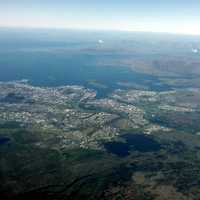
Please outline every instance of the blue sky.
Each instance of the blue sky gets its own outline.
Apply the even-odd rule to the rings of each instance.
[[[38,27],[76,28],[83,29],[123,30],[134,31],[170,32],[179,33],[200,34],[200,0],[123,0],[46,0],[0,0],[0,26]]]

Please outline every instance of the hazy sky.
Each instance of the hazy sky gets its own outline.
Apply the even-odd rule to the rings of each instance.
[[[200,0],[0,0],[0,26],[40,27],[53,27],[70,28],[93,29],[102,29],[140,31],[167,32],[200,34]]]

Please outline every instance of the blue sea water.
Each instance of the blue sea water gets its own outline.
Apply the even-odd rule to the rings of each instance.
[[[0,29],[0,40],[1,44],[0,49],[0,81],[6,81],[28,79],[31,84],[39,86],[81,85],[98,90],[98,96],[104,96],[117,88],[124,87],[117,84],[120,82],[129,82],[143,85],[155,90],[162,90],[167,88],[167,86],[158,84],[159,80],[155,77],[141,73],[137,73],[127,67],[119,65],[112,61],[118,60],[122,57],[127,56],[114,51],[115,47],[115,42],[109,34],[105,36],[104,34],[97,35],[93,33],[71,32],[57,32],[53,34],[54,30],[43,31],[41,30],[15,30]],[[100,45],[108,45],[104,47],[99,46],[98,39],[101,37],[105,38],[109,44],[102,44]],[[106,87],[98,87],[89,83],[91,80],[104,85]]]

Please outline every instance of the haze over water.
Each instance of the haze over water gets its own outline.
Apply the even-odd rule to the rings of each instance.
[[[119,58],[125,58],[130,55],[120,53],[121,44],[119,43],[123,42],[123,34],[121,33],[103,32],[83,32],[71,31],[45,30],[35,30],[1,29],[0,32],[0,39],[2,43],[0,50],[1,57],[0,62],[1,71],[0,76],[0,81],[8,81],[26,79],[33,85],[44,86],[77,85],[81,85],[98,90],[100,96],[108,93],[117,88],[124,87],[118,83],[139,83],[145,85],[147,80],[148,86],[158,90],[165,88],[165,86],[157,85],[158,81],[155,77],[135,72],[129,68],[116,63]],[[115,37],[112,39],[113,33]],[[108,67],[107,63],[110,63]]]

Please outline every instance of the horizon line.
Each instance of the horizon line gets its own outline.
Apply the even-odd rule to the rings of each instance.
[[[119,32],[130,33],[134,33],[159,34],[175,35],[188,36],[200,37],[200,33],[188,33],[182,32],[164,31],[160,31],[142,30],[134,30],[116,29],[110,29],[104,28],[106,29],[100,28],[91,28],[87,27],[83,28],[75,27],[53,26],[17,26],[1,26],[0,24],[0,29],[32,29],[36,30],[39,29],[46,30],[50,29],[59,30],[65,30],[82,31],[86,31],[90,32],[94,31],[99,32]]]

